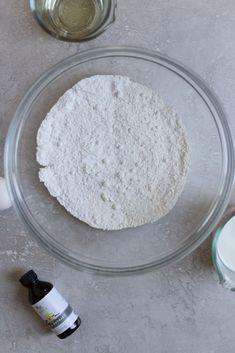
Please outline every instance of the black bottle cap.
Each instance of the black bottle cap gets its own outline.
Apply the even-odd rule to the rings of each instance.
[[[34,283],[37,279],[38,278],[36,273],[32,270],[31,270],[26,273],[19,279],[20,283],[24,286],[28,286],[29,284]]]

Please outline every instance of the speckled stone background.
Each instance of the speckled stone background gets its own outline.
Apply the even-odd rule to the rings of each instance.
[[[181,262],[158,271],[134,277],[116,278],[106,278],[75,271],[60,263],[41,249],[27,233],[13,210],[0,213],[0,333],[1,341],[0,352],[39,353],[43,352],[52,353],[62,352],[67,353],[214,353],[235,353],[235,294],[225,290],[218,284],[212,267],[210,250],[211,240],[209,239],[196,251]],[[114,26],[96,40],[82,44],[70,44],[57,41],[46,34],[38,27],[30,13],[27,0],[0,0],[0,174],[3,174],[3,153],[4,141],[9,123],[18,103],[28,88],[41,73],[60,60],[85,48],[111,44],[129,44],[143,46],[158,50],[182,61],[199,73],[209,84],[220,97],[228,114],[233,131],[235,132],[235,98],[235,5],[233,0],[118,0],[117,20]],[[48,331],[27,304],[26,292],[17,282],[20,271],[33,267],[43,278],[54,282],[57,287],[79,312],[83,322],[79,331],[65,341],[61,341]]]

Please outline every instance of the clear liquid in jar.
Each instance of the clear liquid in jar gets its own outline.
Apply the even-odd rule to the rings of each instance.
[[[46,0],[41,11],[42,15],[46,21],[50,23],[51,30],[52,29],[59,34],[57,35],[67,36],[71,38],[84,38],[90,34],[97,30],[102,23],[108,10],[108,1],[98,0]]]

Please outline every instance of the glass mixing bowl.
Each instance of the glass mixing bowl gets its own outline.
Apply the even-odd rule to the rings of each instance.
[[[126,274],[156,268],[173,262],[190,253],[208,236],[222,215],[228,203],[232,186],[234,171],[234,152],[231,134],[225,115],[216,97],[198,76],[174,60],[160,54],[140,48],[122,47],[108,47],[85,51],[60,62],[39,78],[22,100],[10,125],[5,148],[5,173],[12,202],[29,231],[44,247],[61,260],[76,268],[91,270],[105,274]],[[44,117],[62,94],[79,80],[95,74],[110,74],[127,75],[133,80],[148,86],[159,93],[168,104],[174,107],[183,120],[191,146],[191,157],[190,170],[184,190],[173,210],[166,216],[157,222],[132,229],[126,229],[119,231],[103,231],[92,228],[71,216],[48,192],[38,177],[39,166],[36,160],[36,133]]]

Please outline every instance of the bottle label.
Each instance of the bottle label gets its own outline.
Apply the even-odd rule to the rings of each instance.
[[[42,299],[32,306],[39,315],[47,324],[53,332],[57,335],[61,334],[73,325],[73,323],[77,320],[78,316],[73,311],[71,307],[67,302],[53,286],[51,291]]]

